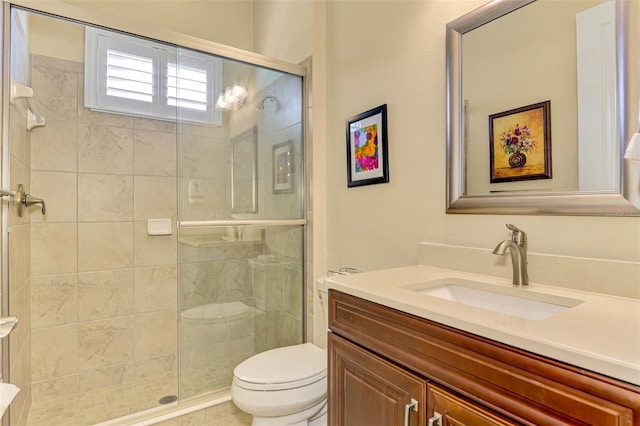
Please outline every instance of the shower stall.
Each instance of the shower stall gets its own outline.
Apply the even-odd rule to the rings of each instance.
[[[305,263],[306,225],[304,131],[306,68],[204,41],[87,19],[85,15],[61,17],[14,2],[5,2],[3,12],[3,113],[2,188],[15,192],[2,198],[2,315],[18,315],[19,325],[2,343],[2,381],[16,383],[21,389],[3,420],[5,425],[92,425],[139,413],[167,412],[195,398],[225,397],[235,365],[260,351],[305,341]]]

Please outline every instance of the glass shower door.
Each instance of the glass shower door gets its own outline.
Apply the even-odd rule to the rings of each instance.
[[[237,364],[257,353],[273,348],[300,343],[304,340],[304,237],[305,227],[303,195],[302,77],[221,58],[221,82],[217,107],[220,114],[220,126],[198,126],[181,122],[178,132],[179,200],[178,216],[179,228],[180,396],[186,398],[229,387]]]

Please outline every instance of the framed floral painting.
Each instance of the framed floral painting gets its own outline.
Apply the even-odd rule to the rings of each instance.
[[[552,178],[551,158],[550,100],[490,115],[489,120],[490,152],[490,183],[509,182],[523,180],[546,179]]]
[[[346,124],[347,164],[347,181],[348,187],[352,187],[389,182],[387,135],[387,105],[385,104],[372,109],[347,119]]]
[[[273,153],[273,194],[291,193],[293,191],[292,172],[292,141],[287,141],[274,145],[272,149]]]

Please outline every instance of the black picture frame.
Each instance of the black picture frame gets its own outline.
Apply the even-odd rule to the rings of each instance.
[[[389,182],[387,127],[387,105],[384,104],[354,116],[346,120],[347,181],[348,188]]]

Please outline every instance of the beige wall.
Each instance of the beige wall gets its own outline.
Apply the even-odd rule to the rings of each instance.
[[[445,215],[445,150],[446,130],[445,23],[483,4],[485,0],[465,1],[385,1],[327,2],[326,21],[327,102],[326,107],[327,200],[327,263],[329,267],[349,266],[372,270],[417,263],[416,242],[422,241],[490,248],[509,235],[504,223],[513,223],[528,232],[530,252],[634,261],[640,260],[640,218],[584,217]],[[390,183],[350,189],[346,187],[344,119],[383,103],[388,104]],[[535,270],[530,275],[535,280]]]
[[[125,0],[62,0],[68,3],[102,13],[141,22],[149,26],[177,32],[247,50],[253,50],[253,0],[218,0],[214,1],[196,0],[133,1]]]

